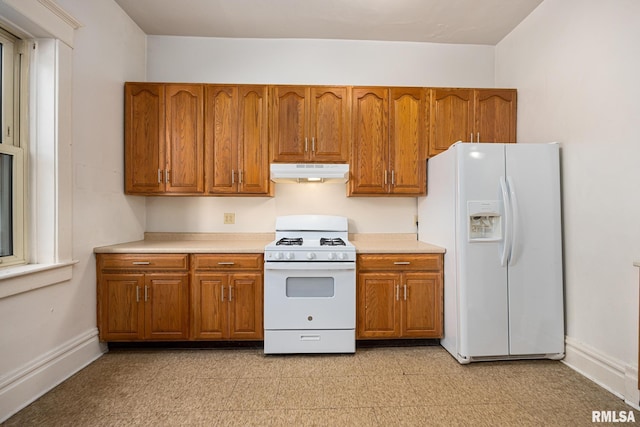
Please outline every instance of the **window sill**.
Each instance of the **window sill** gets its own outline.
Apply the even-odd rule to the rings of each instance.
[[[71,261],[54,264],[32,264],[10,267],[0,270],[0,299],[52,285],[72,279],[72,267],[79,261]]]

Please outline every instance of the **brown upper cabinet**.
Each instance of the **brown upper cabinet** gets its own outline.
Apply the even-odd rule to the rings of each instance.
[[[195,84],[125,83],[125,193],[130,194],[199,194],[204,192],[203,165],[204,148],[203,141],[203,85]]]
[[[421,195],[426,193],[426,151],[427,147],[426,134],[426,90],[422,88],[392,88],[372,87],[370,88],[353,88],[352,99],[352,121],[351,178],[349,184],[349,195]]]
[[[238,86],[219,85],[205,85],[205,169],[207,194],[221,195],[268,194],[270,190],[267,120],[268,115],[267,86],[242,85]]]
[[[272,105],[271,146],[273,151],[272,158],[274,162],[348,162],[349,112],[348,87],[272,86]]]
[[[429,147],[428,155],[433,156],[446,150],[449,146],[458,141],[507,143],[516,141],[517,93],[515,89],[468,89],[434,88],[430,90],[430,124]]]

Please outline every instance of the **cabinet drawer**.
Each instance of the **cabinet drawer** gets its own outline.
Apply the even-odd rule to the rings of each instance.
[[[102,269],[151,270],[188,270],[188,254],[99,254],[99,261]]]
[[[263,270],[264,265],[263,258],[263,254],[208,254],[204,255],[193,255],[193,270]]]
[[[358,255],[356,265],[358,269],[362,271],[367,270],[396,270],[408,271],[412,270],[427,271],[438,271],[442,269],[442,255],[438,254],[370,254],[365,255]]]

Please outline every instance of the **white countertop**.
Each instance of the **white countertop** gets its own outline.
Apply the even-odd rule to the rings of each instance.
[[[135,241],[112,245],[98,247],[94,248],[94,253],[110,253],[114,254],[123,253],[263,253],[266,245],[274,240],[274,235],[270,233],[146,233],[144,240]],[[350,235],[350,240],[356,248],[356,253],[445,253],[444,248],[427,243],[416,241],[416,234],[354,234]]]

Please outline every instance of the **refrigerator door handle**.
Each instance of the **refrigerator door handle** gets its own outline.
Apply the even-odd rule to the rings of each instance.
[[[511,228],[510,247],[508,261],[510,265],[515,258],[516,246],[517,242],[519,226],[519,213],[518,202],[514,184],[513,183],[512,178],[508,175],[507,180],[509,190],[509,194],[511,213]]]
[[[512,243],[511,224],[511,204],[510,195],[505,177],[501,175],[500,182],[500,188],[503,201],[504,217],[504,235],[502,252],[500,256],[500,262],[502,267],[506,267],[509,261],[509,256],[511,252]]]

